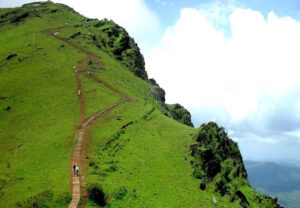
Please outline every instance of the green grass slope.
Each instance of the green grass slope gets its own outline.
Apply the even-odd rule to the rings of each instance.
[[[77,97],[76,86],[77,82],[73,66],[81,66],[80,82],[84,104],[85,119],[126,97],[130,99],[99,117],[87,131],[87,146],[84,171],[86,175],[86,186],[89,191],[90,200],[81,202],[84,207],[99,207],[95,201],[103,194],[108,207],[242,207],[240,200],[233,200],[230,196],[215,191],[215,181],[207,180],[205,191],[199,188],[200,180],[193,173],[195,168],[191,163],[194,159],[189,148],[198,142],[195,137],[201,129],[195,129],[165,116],[166,111],[153,96],[153,87],[147,80],[147,74],[144,69],[144,62],[137,46],[124,29],[111,21],[86,19],[67,7],[62,5],[47,2],[30,4],[14,9],[0,9],[0,176],[0,207],[67,207],[70,200],[69,163],[76,139],[76,132],[79,122],[80,103]],[[247,184],[247,179],[243,178],[244,183],[233,179],[235,190],[239,190],[249,203],[244,207],[276,207],[271,199],[261,197]],[[93,196],[92,186],[100,187]],[[45,29],[50,34],[58,33],[57,37],[45,34]],[[224,176],[218,175],[218,181]]]
[[[28,17],[28,24],[24,23],[17,26],[12,24],[1,24],[0,49],[0,90],[2,99],[0,101],[0,150],[1,154],[0,169],[1,184],[0,207],[14,207],[16,203],[25,201],[34,196],[38,198],[50,198],[54,201],[49,206],[55,206],[56,201],[60,204],[68,203],[69,197],[69,173],[65,171],[68,167],[68,163],[72,150],[74,131],[78,120],[79,106],[74,90],[76,83],[75,77],[71,67],[84,56],[70,47],[60,48],[60,43],[40,33],[47,25],[43,19]],[[64,21],[66,15],[62,15],[53,26],[57,26],[60,21]],[[7,61],[7,56],[14,53],[18,55]],[[73,18],[78,18],[74,14]]]

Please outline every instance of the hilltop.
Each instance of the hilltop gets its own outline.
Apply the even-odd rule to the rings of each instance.
[[[72,202],[76,206],[80,198],[80,207],[181,207],[279,207],[275,199],[262,195],[251,188],[247,180],[247,174],[237,144],[228,138],[225,130],[212,122],[203,125],[199,128],[193,128],[190,113],[180,104],[169,105],[165,103],[165,92],[153,79],[149,79],[145,70],[143,56],[134,40],[129,36],[125,29],[110,20],[88,19],[66,6],[48,1],[28,4],[18,8],[0,9],[0,153],[0,207],[66,207]],[[80,178],[72,175],[72,166],[74,162],[80,165]]]

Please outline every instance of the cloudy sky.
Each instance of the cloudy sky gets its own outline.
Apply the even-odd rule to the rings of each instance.
[[[147,71],[166,91],[167,102],[172,103],[179,102],[191,111],[194,124],[198,127],[201,123],[213,120],[226,128],[233,139],[238,142],[244,159],[276,161],[280,160],[299,161],[300,155],[300,7],[300,0],[230,0],[226,1],[190,0],[181,1],[159,0],[55,0],[55,2],[65,3],[86,16],[94,18],[109,18],[126,28],[138,43],[145,57]],[[0,6],[16,6],[31,1],[21,0],[0,0]]]

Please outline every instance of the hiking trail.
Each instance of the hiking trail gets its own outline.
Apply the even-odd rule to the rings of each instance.
[[[111,111],[112,109],[125,102],[134,102],[135,100],[117,89],[106,83],[94,76],[81,72],[81,69],[87,64],[88,60],[93,60],[98,64],[98,68],[102,66],[97,55],[82,47],[70,41],[63,37],[53,35],[53,30],[61,29],[68,26],[62,26],[64,27],[53,28],[42,31],[43,33],[47,35],[58,39],[79,50],[87,55],[84,59],[77,64],[75,71],[77,86],[76,86],[81,92],[78,96],[79,104],[80,102],[79,126],[77,132],[77,139],[73,153],[70,162],[70,188],[72,195],[72,200],[70,204],[69,203],[69,208],[76,208],[79,206],[79,202],[82,200],[83,204],[81,204],[81,207],[86,207],[87,193],[85,185],[86,172],[84,168],[85,153],[86,145],[86,141],[85,134],[86,136],[87,127],[91,125],[93,121],[105,113]],[[119,101],[96,113],[90,117],[84,120],[85,110],[84,106],[85,106],[84,100],[82,95],[81,84],[80,74],[84,75],[88,78],[98,83],[112,91],[122,96],[124,98]],[[79,166],[79,176],[73,176],[73,165],[76,164]]]

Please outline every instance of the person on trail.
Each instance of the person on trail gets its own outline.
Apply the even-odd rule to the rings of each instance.
[[[80,95],[80,88],[81,87],[77,86],[77,93],[79,97]]]
[[[80,166],[76,165],[76,175],[79,176],[79,167]]]
[[[75,72],[77,72],[76,67],[74,64],[73,68]]]
[[[73,176],[75,176],[76,172],[76,165],[74,163],[73,168]]]

